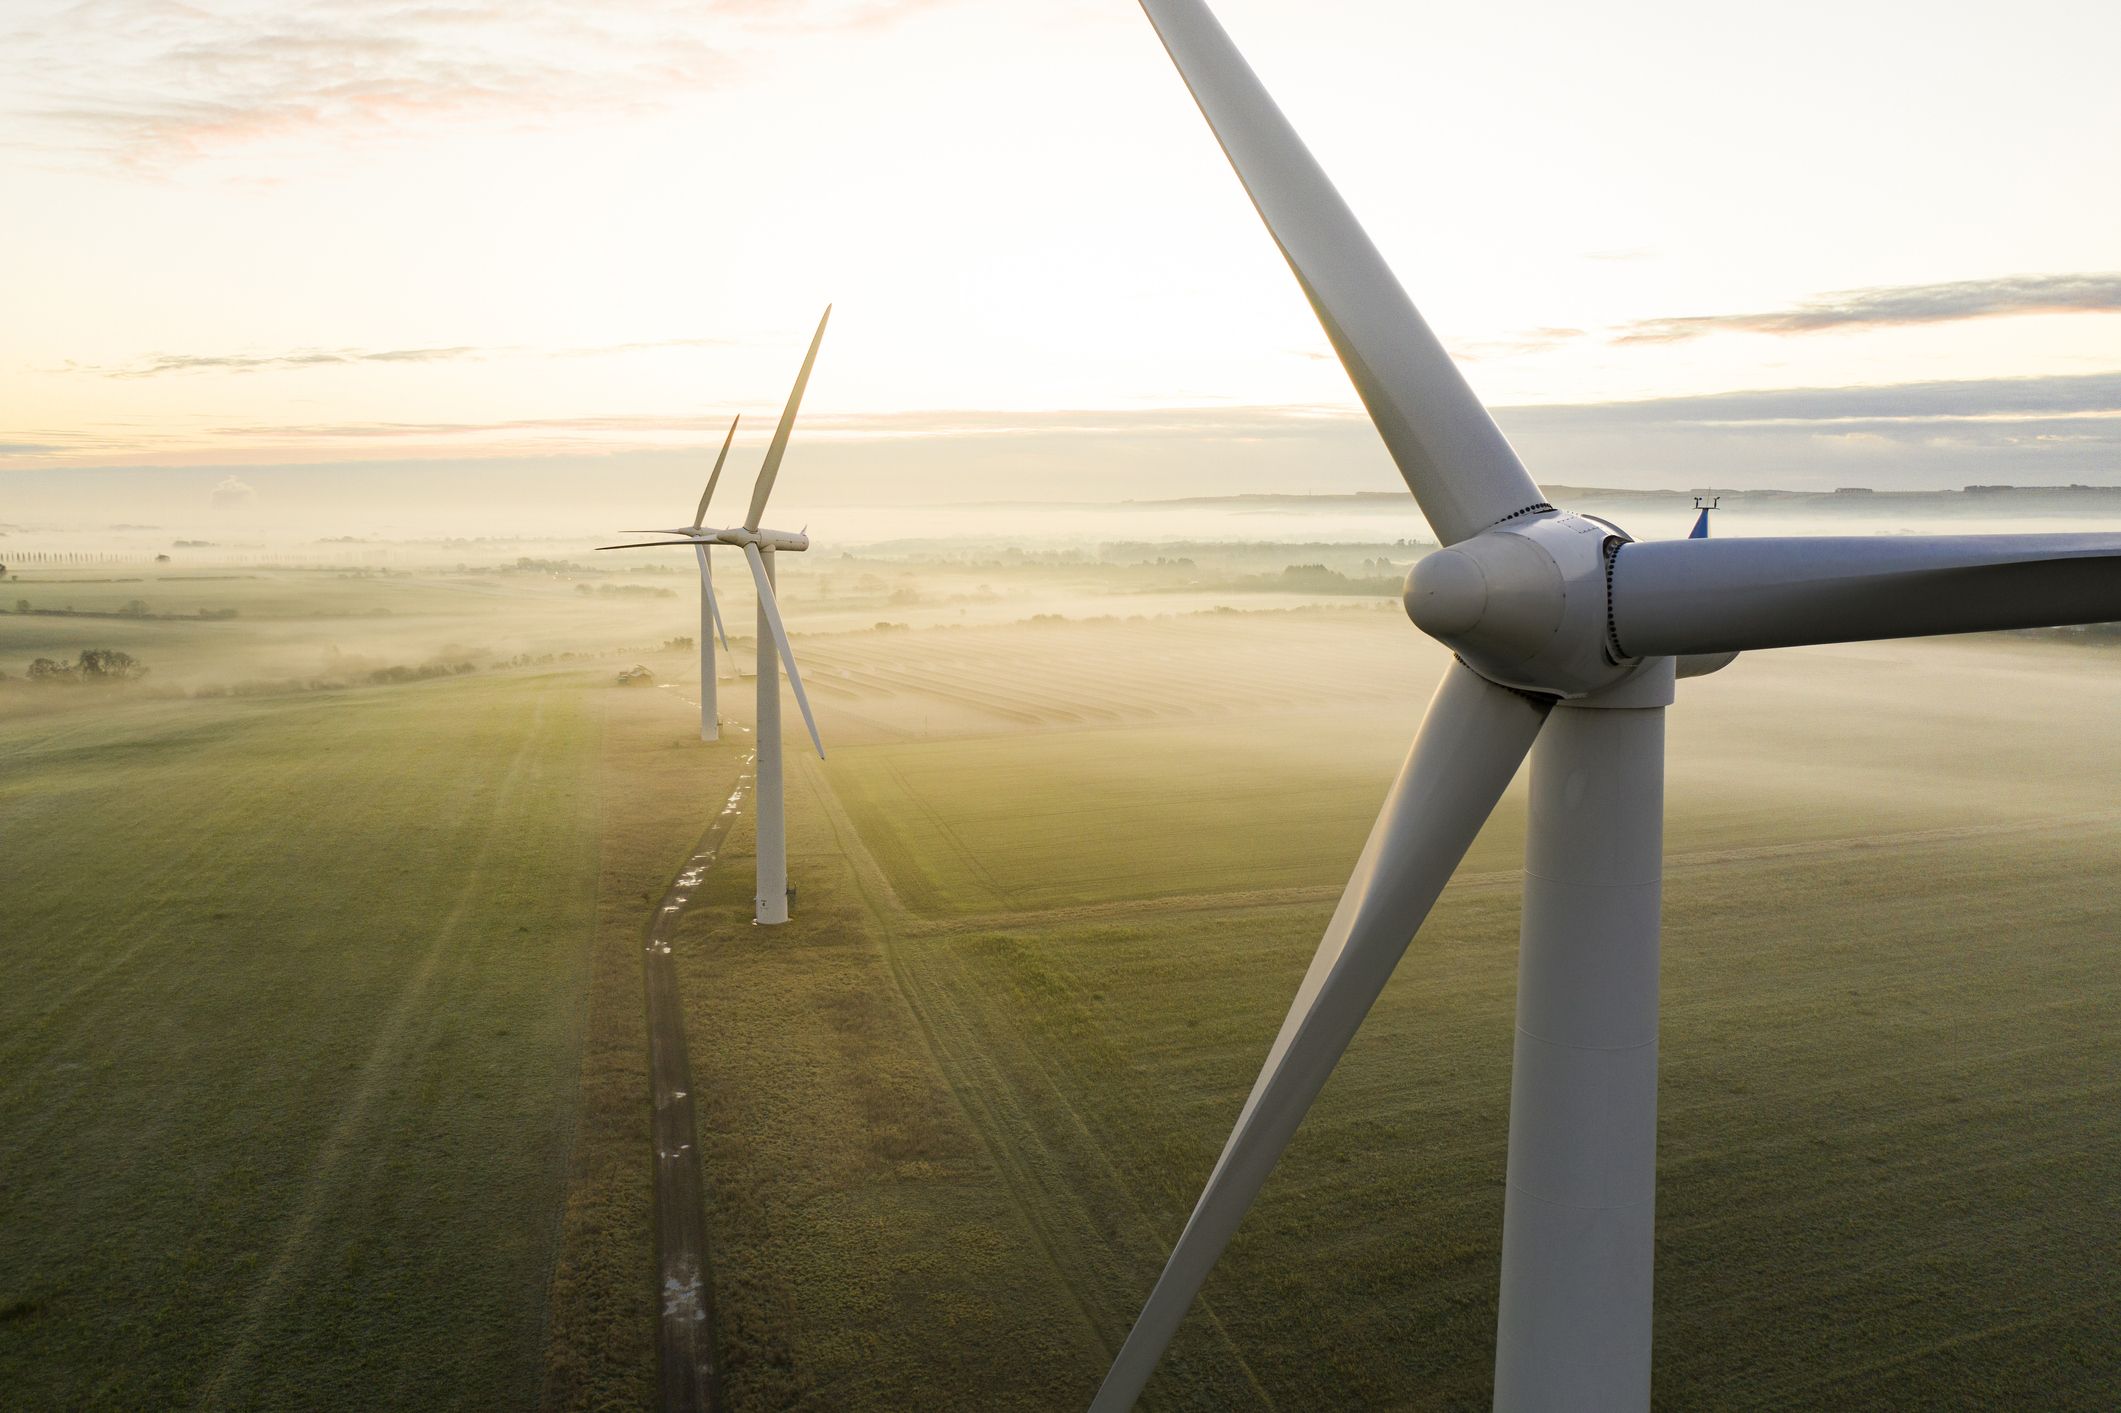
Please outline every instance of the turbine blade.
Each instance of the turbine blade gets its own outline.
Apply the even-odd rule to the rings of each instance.
[[[1548,715],[1548,704],[1495,685],[1454,661],[1440,686],[1250,1095],[1170,1259],[1091,1407],[1115,1413],[1131,1408],[1210,1271],[1455,868],[1519,767]]]
[[[746,529],[757,530],[776,477],[832,310],[828,304],[821,319],[763,461],[744,524]]]
[[[696,530],[702,525],[707,508],[717,484],[741,415],[733,419],[698,505],[693,526]]]
[[[721,651],[734,651],[730,645],[730,629],[721,627],[721,600],[715,599],[715,566],[709,562],[705,545],[695,545],[700,555],[700,596],[706,599],[706,615],[715,621],[715,632],[721,636]]]
[[[720,614],[717,598],[713,590],[709,549],[704,543],[697,546],[703,593],[715,631],[719,637],[725,652],[732,652]]]
[[[1421,510],[1444,545],[1454,544],[1544,500],[1542,494],[1337,191],[1202,0],[1140,0],[1147,14],[1268,229],[1282,251]]]
[[[820,736],[789,643],[773,589],[767,577],[761,553],[755,544],[745,544],[744,549],[755,582],[760,604],[765,614],[781,659],[786,667],[793,692],[820,759],[825,758]]]
[[[635,542],[594,547],[598,551],[650,547],[679,546],[693,546],[700,542],[689,539],[685,540],[668,540],[644,542]]]
[[[1620,547],[1612,566],[1611,619],[1616,646],[1627,656],[1711,654],[1800,645],[2101,622],[2121,619],[2121,533],[2043,535],[1738,538],[1629,543]]]

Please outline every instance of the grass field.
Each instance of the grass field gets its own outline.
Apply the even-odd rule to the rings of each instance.
[[[640,1408],[653,1388],[651,1199],[638,944],[647,913],[737,770],[739,747],[697,745],[684,655],[649,655],[667,690],[610,687],[613,655],[690,628],[690,596],[612,604],[534,576],[476,572],[364,578],[271,571],[163,588],[78,582],[54,593],[98,614],[138,595],[166,619],[0,614],[0,658],[122,646],[157,670],[141,689],[17,689],[0,712],[0,877],[8,983],[0,1007],[0,1405]],[[798,647],[832,760],[790,759],[791,926],[751,928],[751,825],[740,822],[679,937],[725,1383],[734,1409],[1054,1408],[1085,1403],[1160,1266],[1254,1074],[1442,664],[1390,604],[1335,602],[1216,613],[1172,592],[1121,599],[978,567],[930,581],[853,563],[818,578]],[[2121,845],[2121,661],[2110,651],[1987,639],[1757,655],[1683,689],[1671,720],[1656,1387],[1660,1407],[2115,1407],[2121,1396],[2121,1300],[2107,1275],[2121,1240],[2121,1062],[2111,880]],[[1243,1230],[1149,1392],[1155,1408],[1461,1407],[1485,1404],[1492,1352],[1523,816],[1514,793],[1491,823]],[[311,672],[329,654],[411,664],[468,644],[480,671],[408,685],[187,699],[191,687]],[[725,714],[749,717],[749,682],[723,681]],[[563,652],[588,662],[509,668],[508,655]],[[987,621],[1062,605],[1074,618]]]
[[[1095,671],[1127,672],[1179,628],[1195,630],[1194,655],[1127,699],[1134,721],[1080,720],[1078,655],[1033,674],[1050,627],[930,634],[891,650],[922,676],[845,707],[846,745],[792,803],[799,920],[769,940],[734,926],[749,862],[731,849],[722,900],[692,923],[696,1070],[705,1065],[725,1341],[739,1407],[1066,1407],[1086,1401],[1185,1217],[1302,970],[1438,664],[1417,645],[1396,659],[1383,620],[1324,614],[1108,625]],[[1663,1043],[1657,1399],[1660,1407],[2110,1407],[2121,1392],[2121,1296],[2087,1252],[2121,1249],[2121,1063],[2112,962],[2121,678],[2110,656],[2041,644],[1984,640],[1756,656],[1724,676],[1686,684],[1673,724]],[[1463,1407],[1484,1403],[1490,1374],[1508,1095],[1521,804],[1507,800],[1256,1208],[1149,1394],[1158,1407]],[[1278,632],[1373,665],[1357,703],[1330,707],[1284,694]],[[835,638],[814,655],[834,671],[878,650]]]
[[[0,727],[0,890],[8,900],[8,980],[1,1004],[0,1382],[14,1406],[521,1406],[537,1388],[546,1284],[571,1133],[596,858],[588,775],[595,736],[578,679],[511,675],[262,703],[148,702]]]

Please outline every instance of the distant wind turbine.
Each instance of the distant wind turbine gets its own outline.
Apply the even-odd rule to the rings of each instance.
[[[696,552],[701,584],[699,645],[700,651],[700,728],[702,741],[712,742],[719,738],[716,665],[713,641],[718,632],[725,650],[729,649],[712,583],[708,543],[688,539],[667,543],[692,545]],[[666,530],[639,530],[628,532],[685,535],[690,536],[699,530],[716,487],[740,419],[734,416],[699,502],[692,526]]]
[[[719,738],[716,663],[713,640],[719,633],[724,650],[730,650],[712,584],[709,544],[687,540],[672,543],[691,543],[695,548],[701,584],[699,641],[700,661],[700,732],[702,741],[711,742]],[[691,526],[673,530],[631,531],[635,533],[665,533],[690,535],[700,529],[723,468],[740,418],[733,418],[701,497]]]
[[[708,604],[713,603],[705,575],[706,551],[711,544],[741,547],[750,567],[758,598],[756,745],[757,876],[754,922],[772,926],[788,921],[783,754],[780,717],[779,662],[786,661],[789,682],[816,750],[824,758],[821,739],[790,647],[774,591],[773,556],[779,552],[802,552],[809,548],[807,533],[761,529],[761,524],[831,313],[829,305],[820,321],[761,466],[743,525],[718,530],[703,526],[706,503],[713,490],[712,478],[693,526],[635,532],[676,536],[672,539],[598,547],[604,550],[680,545],[698,546]]]
[[[1550,506],[1334,188],[1202,0],[1140,1],[1303,290],[1442,548],[1416,562],[1403,594],[1412,621],[1455,653],[1226,1146],[1092,1407],[1116,1413],[1133,1405],[1209,1273],[1478,831],[1528,754],[1531,768],[1494,1398],[1502,1410],[1635,1411],[1649,1406],[1664,725],[1676,678],[1716,670],[1747,649],[2121,619],[2121,534],[1689,539],[1640,544],[1612,524]]]

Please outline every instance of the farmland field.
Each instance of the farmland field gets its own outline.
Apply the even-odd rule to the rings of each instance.
[[[5,657],[119,646],[155,669],[133,687],[22,687],[0,694],[0,876],[9,983],[0,1010],[0,1386],[29,1406],[642,1407],[654,1386],[652,1212],[638,941],[647,913],[736,773],[742,745],[694,742],[688,655],[656,646],[691,626],[688,595],[587,595],[563,578],[497,570],[367,577],[293,573],[54,588],[63,613],[0,614]],[[1077,1408],[1099,1381],[1216,1155],[1443,664],[1389,601],[1116,595],[1028,570],[884,570],[858,563],[788,576],[810,619],[796,644],[832,758],[789,757],[791,926],[750,927],[751,823],[740,821],[679,932],[724,1386],[733,1409]],[[2112,1407],[2121,1396],[2121,1300],[2107,1274],[2121,1242],[2121,1061],[2112,880],[2121,850],[2121,652],[2035,638],[1761,653],[1682,688],[1672,719],[1664,980],[1656,1397],[1661,1407]],[[1149,1407],[1462,1407],[1487,1401],[1500,1232],[1523,801],[1514,791],[1483,834],[1149,1386]],[[649,662],[663,689],[618,690],[613,667]],[[749,681],[723,680],[724,717],[749,719]],[[159,617],[112,617],[137,592]]]
[[[646,1384],[651,1294],[627,1252],[647,1253],[645,1170],[625,1124],[641,1047],[610,1042],[638,1017],[638,889],[659,887],[683,846],[712,759],[682,755],[687,710],[666,695],[617,691],[606,668],[496,665],[382,686],[295,682],[230,697],[215,685],[320,664],[357,629],[379,663],[424,662],[457,637],[551,649],[600,631],[595,615],[547,588],[554,615],[453,583],[358,580],[311,574],[252,578],[241,615],[202,621],[0,616],[0,646],[11,658],[78,645],[125,646],[158,671],[139,686],[19,687],[0,714],[0,869],[7,977],[0,1019],[0,1402],[12,1407],[514,1407]],[[85,613],[112,586],[69,584],[65,596]],[[206,602],[229,586],[211,578],[191,587]],[[609,1229],[591,1253],[581,1233]]]
[[[818,639],[808,657],[814,682],[887,685],[855,702],[818,690],[832,761],[803,767],[791,806],[799,919],[767,945],[702,909],[689,925],[697,1041],[720,1249],[735,1407],[1080,1406],[1095,1386],[1213,1162],[1442,662],[1388,615],[1325,610]],[[1674,715],[1665,942],[1657,1390],[1659,1406],[2110,1406],[2121,1387],[2121,1295],[2087,1251],[2121,1250],[2121,1050],[2113,953],[2121,663],[2098,649],[1987,639],[1756,655],[1721,676],[1685,683]],[[1512,796],[1486,832],[1244,1228],[1148,1395],[1150,1406],[1463,1406],[1484,1403],[1492,1358],[1513,1001],[1522,798]],[[746,881],[740,826],[723,884],[731,912]],[[1321,688],[1349,669],[1362,673],[1350,700]]]
[[[31,1404],[145,1406],[200,1400],[237,1406],[425,1400],[456,1405],[534,1386],[541,1312],[519,1294],[543,1285],[570,1131],[579,992],[595,877],[593,820],[582,811],[592,732],[576,685],[562,678],[453,681],[274,704],[197,702],[120,711],[53,734],[9,738],[4,792],[10,984],[0,1006],[6,1046],[4,1275],[10,1310],[0,1380]],[[447,1200],[477,1187],[488,1204]]]

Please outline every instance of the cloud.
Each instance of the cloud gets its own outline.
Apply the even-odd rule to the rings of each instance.
[[[1447,341],[1447,351],[1456,359],[1463,362],[1479,362],[1502,358],[1530,356],[1549,352],[1586,337],[1587,330],[1571,327],[1537,327],[1486,339],[1455,339]],[[1288,351],[1294,356],[1308,361],[1338,363],[1338,355],[1326,348],[1297,348]]]
[[[1856,484],[1894,485],[2072,481],[2121,482],[2121,373],[1848,387],[1746,391],[1619,403],[1498,408],[1496,417],[1540,480],[1596,485],[1681,484],[1774,485],[1801,488]]]
[[[94,373],[109,378],[136,379],[191,372],[250,372],[262,370],[290,370],[361,364],[416,364],[485,360],[506,355],[563,358],[615,356],[662,349],[728,347],[734,340],[711,338],[678,338],[592,346],[538,350],[517,346],[479,347],[470,345],[376,350],[348,349],[308,349],[259,354],[155,354],[131,364],[113,367],[69,364],[66,371]]]
[[[2015,423],[2031,420],[2121,418],[2121,372],[2004,379],[1937,381],[1869,386],[1740,391],[1615,403],[1529,406],[1499,409],[1497,418],[1553,426],[1611,424],[1737,428],[1788,425],[1829,426],[1941,425],[1980,422]]]
[[[231,473],[214,486],[210,493],[211,503],[216,510],[226,510],[246,507],[255,503],[257,496],[255,488]]]
[[[2121,274],[2061,274],[2016,276],[1937,284],[1860,289],[1830,294],[1784,310],[1754,313],[1674,317],[1641,321],[1624,327],[1615,338],[1616,343],[1670,343],[1725,331],[1783,335],[1961,321],[2017,315],[2121,311]]]
[[[805,412],[801,423],[805,436],[872,441],[1058,436],[1251,441],[1315,436],[1324,428],[1368,429],[1361,410],[1321,406],[1026,410],[926,410],[880,413]],[[439,438],[567,437],[610,442],[710,434],[717,440],[728,426],[721,414],[668,413],[576,416],[509,420],[230,425],[211,429],[216,437],[282,443],[347,440],[429,440]]]
[[[1612,486],[1928,487],[1970,484],[2121,484],[2121,371],[2096,374],[1847,387],[1751,390],[1626,402],[1499,407],[1495,416],[1541,485]],[[1385,450],[1361,409],[1351,405],[1220,405],[1040,410],[938,409],[895,413],[806,411],[799,434],[804,464],[825,483],[852,489],[912,477],[930,498],[987,500],[1050,496],[1154,498],[1179,494],[1384,490],[1399,484]],[[516,419],[224,424],[135,440],[118,433],[9,463],[12,468],[135,465],[236,467],[361,465],[376,468],[447,464],[619,466],[631,458],[711,458],[727,425],[726,413],[668,412]],[[766,431],[762,422],[745,435],[754,450]],[[45,436],[26,425],[0,435]]]
[[[266,355],[196,355],[176,354],[154,355],[137,364],[116,368],[83,369],[110,377],[127,379],[146,378],[174,372],[223,371],[247,372],[263,369],[285,369],[361,363],[413,363],[447,361],[483,356],[483,350],[466,347],[370,351],[352,350],[308,350]]]
[[[678,348],[730,347],[739,342],[735,339],[695,337],[633,342],[576,348],[565,348],[545,351],[545,357],[599,357]]]
[[[1496,418],[1511,435],[1652,438],[1669,434],[1798,432],[1810,436],[1868,435],[1901,441],[1980,437],[2000,445],[2043,437],[2095,438],[2121,447],[2121,372],[2031,378],[1929,382],[1861,387],[1762,390],[1608,403],[1506,406],[1495,409]],[[1338,404],[1035,410],[935,409],[898,412],[805,413],[804,434],[841,440],[893,441],[913,439],[1114,438],[1212,443],[1374,438],[1362,410]],[[519,437],[574,439],[618,444],[720,433],[727,427],[721,415],[671,412],[494,420],[225,425],[211,429],[213,436],[248,442],[412,441],[465,438],[503,443]]]
[[[626,0],[587,5],[565,0],[435,0],[403,4],[326,0],[295,6],[275,0],[30,0],[9,10],[15,24],[0,33],[0,91],[17,123],[11,142],[69,156],[152,170],[279,140],[340,142],[406,136],[468,124],[542,124],[573,116],[655,110],[740,74],[740,50],[780,31],[877,27],[935,8],[946,0],[729,0],[721,4]]]
[[[1531,356],[1549,352],[1585,337],[1586,330],[1567,327],[1540,327],[1488,340],[1453,341],[1448,346],[1453,356],[1463,361],[1476,362],[1500,358]]]

